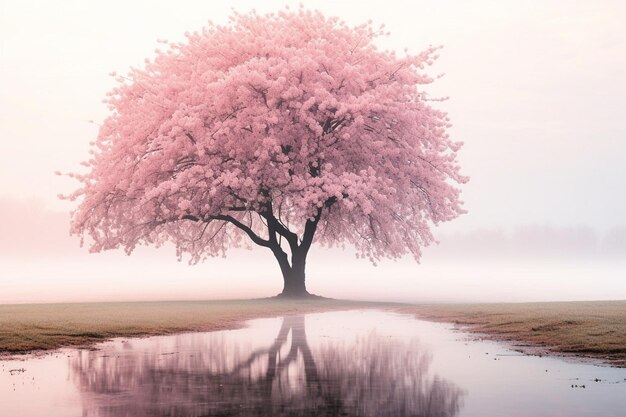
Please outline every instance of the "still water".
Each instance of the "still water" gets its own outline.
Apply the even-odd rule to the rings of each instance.
[[[0,417],[64,417],[291,416],[368,416],[473,417],[626,416],[626,370],[565,361],[557,358],[522,356],[497,343],[470,340],[467,335],[453,330],[449,325],[415,320],[409,316],[368,310],[364,311],[335,312],[250,321],[245,329],[205,333],[194,333],[134,339],[118,339],[98,345],[98,350],[62,350],[50,355],[0,362]]]

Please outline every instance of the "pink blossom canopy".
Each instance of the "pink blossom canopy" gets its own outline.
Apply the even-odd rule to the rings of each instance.
[[[81,200],[73,215],[72,233],[90,236],[93,251],[122,247],[129,252],[139,244],[176,243],[179,255],[190,253],[192,261],[225,253],[226,249],[250,241],[266,246],[276,236],[307,241],[307,227],[314,227],[315,241],[323,245],[348,244],[373,261],[382,257],[398,257],[409,252],[419,259],[422,247],[434,241],[429,226],[453,219],[463,212],[456,184],[467,181],[460,173],[455,155],[461,144],[450,140],[446,132],[449,123],[445,113],[432,107],[421,87],[434,81],[422,71],[435,60],[435,47],[415,56],[398,57],[392,52],[378,50],[373,43],[380,33],[369,24],[352,27],[335,18],[325,18],[321,13],[302,10],[261,16],[255,13],[234,15],[227,26],[210,24],[199,33],[187,34],[185,43],[170,43],[141,69],[133,69],[106,98],[111,112],[101,128],[85,175],[76,175],[83,185],[69,198]]]

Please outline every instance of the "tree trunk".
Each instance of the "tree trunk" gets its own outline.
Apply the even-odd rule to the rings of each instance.
[[[300,298],[312,296],[306,291],[305,277],[306,251],[295,251],[292,256],[292,261],[291,266],[288,261],[287,255],[283,252],[279,254],[275,253],[277,259],[279,263],[283,277],[284,283],[283,292],[278,296],[283,297]]]
[[[292,267],[287,273],[283,273],[284,287],[281,296],[288,297],[306,297],[310,295],[306,290],[305,279],[305,275],[304,266],[300,267]]]

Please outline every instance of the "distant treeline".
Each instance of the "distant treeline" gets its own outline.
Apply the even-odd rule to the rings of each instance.
[[[626,262],[626,227],[617,227],[604,232],[599,232],[589,226],[563,227],[539,225],[527,225],[507,230],[501,229],[477,229],[473,231],[435,234],[440,243],[425,250],[425,258],[472,258],[489,260],[527,258],[544,259],[605,260]],[[20,201],[0,197],[0,259],[10,259],[26,257],[43,258],[41,257],[87,256],[88,250],[79,248],[79,238],[69,236],[69,213],[47,209],[41,201]]]
[[[576,227],[561,227],[534,225],[527,225],[508,231],[483,229],[466,232],[461,232],[442,234],[437,237],[440,243],[437,247],[431,249],[429,256],[487,258],[492,259],[500,257],[509,259],[513,258],[578,259],[601,259],[626,262],[626,228],[614,228],[604,233],[598,232],[592,228],[584,226]]]

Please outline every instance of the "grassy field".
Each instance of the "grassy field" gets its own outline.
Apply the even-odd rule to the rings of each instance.
[[[57,304],[0,305],[0,353],[21,353],[37,350],[45,350],[68,346],[88,345],[114,337],[142,336],[194,331],[207,331],[238,328],[248,319],[289,314],[376,306],[376,303],[367,303],[318,299],[292,301],[288,300],[257,299],[259,300],[159,302]]]
[[[400,308],[402,312],[414,314],[423,319],[456,323],[460,325],[467,325],[469,330],[486,335],[488,338],[526,345],[524,351],[529,352],[544,352],[599,359],[617,366],[626,367],[626,300],[618,301],[528,303],[445,305],[415,306]]]
[[[193,331],[210,331],[241,327],[246,319],[289,314],[360,308],[378,308],[413,314],[423,319],[450,322],[468,326],[468,330],[483,334],[490,338],[525,345],[525,351],[541,351],[600,359],[617,366],[626,366],[626,301],[578,302],[554,303],[424,305],[419,306],[345,301],[327,299],[295,300],[260,299],[256,300],[226,301],[54,304],[0,305],[0,353],[19,353],[63,347],[88,345],[114,337],[140,336]]]

